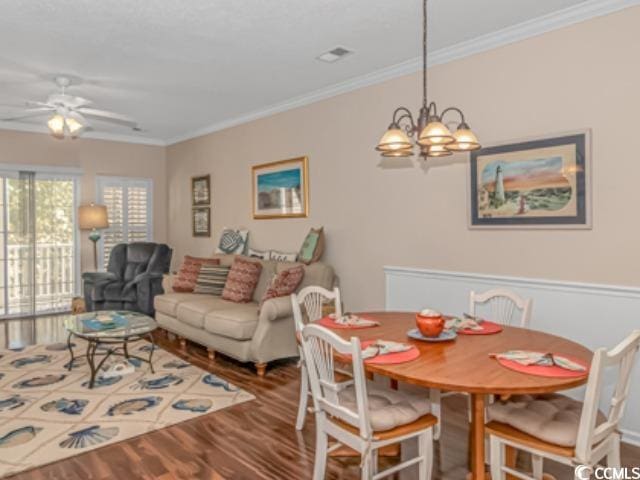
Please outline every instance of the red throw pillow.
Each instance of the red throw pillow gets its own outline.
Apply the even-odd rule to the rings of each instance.
[[[260,305],[261,307],[268,299],[287,296],[295,292],[297,288],[301,283],[304,276],[304,269],[301,265],[279,272],[273,279],[270,285],[265,292],[261,300]]]
[[[222,299],[238,303],[247,303],[251,301],[263,266],[259,263],[248,261],[240,258],[236,258],[233,263],[229,272],[222,294]]]
[[[219,259],[193,257],[186,255],[180,268],[176,278],[173,280],[172,287],[174,292],[184,292],[189,293],[193,292],[196,284],[200,269],[203,264],[212,265],[219,265]]]

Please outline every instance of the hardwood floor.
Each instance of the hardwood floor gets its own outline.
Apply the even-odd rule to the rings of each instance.
[[[251,366],[244,366],[218,354],[212,363],[205,349],[189,343],[185,352],[181,350],[178,342],[163,336],[157,340],[162,347],[200,367],[221,376],[254,394],[258,399],[164,429],[13,476],[13,480],[63,479],[68,480],[109,479],[193,479],[232,480],[239,479],[299,480],[311,478],[314,450],[314,420],[309,416],[304,430],[298,433],[294,427],[298,400],[299,372],[294,361],[286,361],[270,367],[264,378],[258,377]],[[442,440],[436,443],[434,480],[464,480],[467,470],[467,430],[466,400],[458,395],[444,399],[444,423]],[[21,343],[46,342],[49,337],[57,341],[63,333],[57,332],[56,320],[50,317],[42,322],[43,328],[39,329],[39,320],[30,320],[28,328],[20,324],[7,327],[3,343],[17,346]],[[329,461],[327,479],[359,479],[359,459],[333,459]],[[640,465],[640,449],[624,444],[622,452],[623,464],[630,466]],[[574,478],[569,468],[547,462],[544,467],[559,480]],[[384,459],[386,463],[392,464],[396,459]]]

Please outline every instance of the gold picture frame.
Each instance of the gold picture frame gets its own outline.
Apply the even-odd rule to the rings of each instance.
[[[280,161],[256,165],[252,167],[252,207],[254,219],[303,218],[308,217],[309,207],[308,157],[304,156]]]

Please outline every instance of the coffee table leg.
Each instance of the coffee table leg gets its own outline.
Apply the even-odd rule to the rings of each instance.
[[[71,340],[72,336],[72,333],[69,333],[68,336],[67,343],[67,347],[70,353],[70,357],[71,357],[68,368],[68,372],[72,370],[72,368],[74,360],[74,354]]]
[[[89,384],[89,389],[93,389],[94,385],[96,373],[96,369],[94,364],[95,354],[97,347],[97,342],[89,339],[88,343],[86,357],[87,355],[87,362],[89,366],[91,374]]]
[[[153,353],[154,353],[156,347],[155,346],[153,332],[149,332],[149,334],[148,334],[151,344],[151,348],[150,350],[148,362],[150,366],[151,373],[155,373],[152,362]]]
[[[472,410],[471,436],[472,462],[472,467],[471,478],[474,480],[486,480],[485,465],[485,415],[485,398],[484,394],[471,394]]]
[[[129,360],[128,345],[126,337],[123,342],[123,350],[125,359]]]

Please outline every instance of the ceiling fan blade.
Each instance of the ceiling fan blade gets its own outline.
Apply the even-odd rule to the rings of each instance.
[[[124,125],[133,128],[137,127],[137,122],[130,117],[112,112],[82,107],[75,110],[85,116],[108,122]]]
[[[93,102],[87,99],[80,97],[72,97],[69,101],[69,106],[72,108],[78,108],[86,106],[93,104]]]
[[[28,107],[32,107],[36,108],[41,107],[47,107],[54,108],[54,106],[50,104],[45,102],[35,101],[26,101],[25,104]]]
[[[68,117],[72,118],[81,124],[85,128],[90,127],[90,123],[86,118],[85,116],[74,110],[70,110],[67,115]]]
[[[24,113],[16,115],[11,117],[3,118],[2,121],[13,121],[18,120],[45,115],[47,113],[53,112],[55,109],[47,107],[33,109]]]

